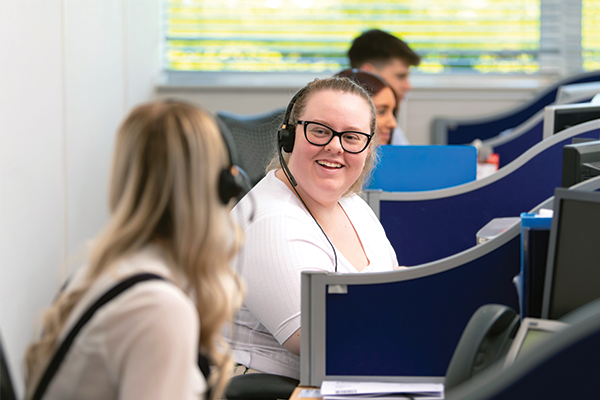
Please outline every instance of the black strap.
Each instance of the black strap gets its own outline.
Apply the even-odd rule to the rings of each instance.
[[[41,400],[44,394],[66,355],[76,336],[82,328],[92,317],[97,310],[105,304],[132,286],[140,282],[157,279],[165,280],[161,276],[149,273],[144,273],[132,276],[117,284],[96,301],[81,317],[66,337],[52,358],[44,374],[40,380],[31,400]]]

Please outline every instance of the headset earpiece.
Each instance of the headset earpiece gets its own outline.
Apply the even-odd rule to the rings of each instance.
[[[223,204],[228,204],[231,199],[235,197],[237,198],[241,197],[240,195],[246,192],[244,186],[243,178],[237,166],[233,165],[229,168],[224,168],[221,172],[219,179],[219,185],[218,190],[220,199]]]
[[[251,189],[251,185],[247,177],[237,165],[238,158],[234,141],[230,132],[223,122],[219,119],[215,118],[227,150],[230,165],[222,170],[219,177],[218,188],[219,198],[223,204],[228,204],[232,198],[240,199]]]
[[[288,153],[292,152],[294,146],[295,138],[295,123],[290,123],[290,118],[293,107],[298,98],[307,90],[307,87],[303,87],[294,95],[289,104],[287,108],[283,119],[282,124],[278,131],[278,149],[283,150]]]
[[[295,130],[293,124],[291,127],[289,123],[284,123],[280,128],[278,132],[278,138],[279,148],[283,150],[288,153],[291,153],[293,149],[295,140]]]

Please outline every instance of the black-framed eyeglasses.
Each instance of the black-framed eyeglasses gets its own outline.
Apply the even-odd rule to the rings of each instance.
[[[299,120],[295,122],[300,125],[303,125],[305,137],[309,143],[318,146],[325,146],[330,143],[334,137],[339,136],[342,149],[349,153],[360,153],[366,149],[370,142],[372,135],[363,132],[351,131],[338,132],[323,124],[311,121],[303,121]]]

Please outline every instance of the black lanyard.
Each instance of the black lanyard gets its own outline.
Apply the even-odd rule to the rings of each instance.
[[[76,336],[82,328],[91,318],[98,309],[118,295],[132,286],[140,282],[158,279],[164,280],[164,277],[149,273],[144,273],[132,276],[119,283],[109,290],[92,305],[81,317],[68,334],[58,349],[54,354],[48,366],[39,382],[31,400],[41,400],[51,381],[58,370]]]

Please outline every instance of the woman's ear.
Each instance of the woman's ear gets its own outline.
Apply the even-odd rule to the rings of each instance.
[[[359,68],[359,70],[368,72],[372,73],[377,74],[377,69],[372,63],[366,62]]]

